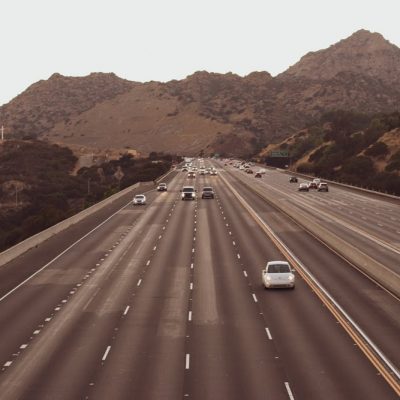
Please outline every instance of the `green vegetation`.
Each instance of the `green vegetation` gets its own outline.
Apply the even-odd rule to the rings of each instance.
[[[135,159],[129,155],[124,155],[118,160],[113,160],[98,166],[81,169],[75,177],[70,174],[76,163],[77,159],[69,149],[37,141],[7,141],[0,149],[0,252],[5,249],[45,229],[78,212],[139,181],[152,181],[170,169],[173,160],[173,156],[153,153],[146,159]]]
[[[329,179],[400,195],[400,178],[398,174],[400,170],[400,151],[392,155],[384,171],[379,173],[375,168],[373,159],[383,159],[389,154],[388,146],[383,142],[378,140],[387,132],[400,127],[400,113],[369,115],[340,110],[324,114],[315,125],[308,127],[306,134],[299,135],[294,142],[288,149],[294,161],[299,160],[314,148],[318,149],[309,155],[309,162],[298,165],[297,171],[322,177]]]

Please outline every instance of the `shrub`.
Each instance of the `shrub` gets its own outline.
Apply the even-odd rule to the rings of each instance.
[[[384,142],[378,141],[368,148],[365,152],[366,155],[369,156],[375,157],[382,156],[386,155],[388,152],[388,148],[386,144]]]

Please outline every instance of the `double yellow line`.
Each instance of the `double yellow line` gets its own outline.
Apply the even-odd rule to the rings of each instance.
[[[380,356],[366,340],[363,336],[348,319],[343,311],[341,311],[332,299],[327,294],[300,262],[290,251],[271,229],[259,216],[233,187],[221,173],[220,176],[224,182],[243,206],[275,245],[295,268],[299,274],[310,287],[345,330],[388,383],[399,397],[400,395],[400,388],[399,373],[396,369],[397,376],[393,371],[396,368],[392,365],[390,366]]]

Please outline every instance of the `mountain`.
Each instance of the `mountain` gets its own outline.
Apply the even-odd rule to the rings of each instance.
[[[188,155],[218,153],[227,155],[246,156],[257,153],[270,143],[277,142],[316,121],[326,112],[343,109],[372,114],[380,112],[392,112],[399,109],[400,99],[400,49],[386,40],[379,34],[361,30],[326,49],[306,54],[300,61],[275,78],[266,72],[254,72],[243,78],[232,73],[222,74],[199,71],[180,81],[138,83],[126,81],[112,74],[94,74],[81,78],[70,78],[56,74],[46,81],[39,81],[9,103],[0,108],[0,123],[5,125],[7,133],[16,137],[37,137],[54,142],[79,147],[123,150],[127,149],[136,150],[144,154],[154,151],[175,152]]]

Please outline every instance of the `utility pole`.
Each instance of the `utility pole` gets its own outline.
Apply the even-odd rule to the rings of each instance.
[[[2,124],[1,129],[1,142],[4,142],[4,127]]]

